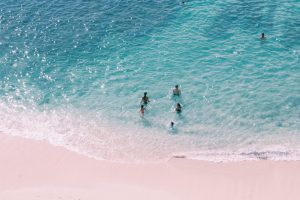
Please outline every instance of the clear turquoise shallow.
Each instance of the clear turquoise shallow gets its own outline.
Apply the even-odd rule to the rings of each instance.
[[[0,111],[1,119],[0,132],[36,139],[45,139],[54,144],[61,145],[84,154],[101,159],[138,162],[164,160],[175,154],[183,154],[191,158],[220,161],[263,159],[300,160],[300,154],[300,4],[296,1],[288,1],[284,3],[277,1],[188,1],[184,5],[179,1],[121,1],[117,0],[85,1],[19,1],[0,2]],[[144,118],[140,118],[139,113],[140,99],[144,91],[148,92],[151,101]],[[182,99],[172,99],[171,94],[172,87],[178,83],[182,89]],[[183,113],[179,116],[173,111],[177,100],[183,104]],[[173,120],[177,130],[170,133],[166,127]],[[261,41],[259,37],[263,31],[268,39]]]

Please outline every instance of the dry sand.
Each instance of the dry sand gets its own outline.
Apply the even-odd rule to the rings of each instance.
[[[97,160],[83,156],[60,147],[52,146],[46,142],[29,140],[0,134],[0,200],[105,200],[116,199],[145,200],[150,199],[161,200],[174,200],[178,199],[185,200],[260,200],[300,200],[300,162],[296,161],[283,162],[267,161],[255,161],[224,163],[215,163],[182,159],[173,159],[165,163],[155,164],[120,164]]]

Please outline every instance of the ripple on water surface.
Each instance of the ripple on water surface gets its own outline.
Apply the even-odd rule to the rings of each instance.
[[[63,145],[69,148],[94,157],[118,161],[148,161],[163,160],[175,154],[183,154],[193,158],[219,161],[253,159],[299,159],[300,129],[300,98],[299,37],[300,33],[299,8],[297,1],[291,1],[284,3],[277,1],[186,1],[185,5],[178,1],[109,1],[103,0],[95,2],[79,1],[0,1],[0,113],[1,117],[0,132],[47,140],[54,144]],[[140,97],[146,90],[149,94],[151,102],[146,108],[145,118],[139,116]],[[182,97],[178,99],[171,98],[171,91],[175,84],[179,84],[182,89]],[[182,104],[183,111],[181,115],[175,114],[174,109],[177,102]],[[166,127],[172,120],[176,123],[176,132],[169,132]],[[265,32],[266,40],[259,40],[260,32]]]

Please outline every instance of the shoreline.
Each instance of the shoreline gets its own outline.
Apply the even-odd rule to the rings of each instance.
[[[70,151],[63,147],[53,146],[45,141],[37,141],[9,135],[0,134],[0,199],[13,200],[25,199],[29,200],[34,199],[48,200],[59,199],[82,199],[96,200],[100,198],[107,199],[209,199],[235,200],[266,199],[284,199],[295,200],[300,198],[300,192],[298,188],[300,184],[300,161],[275,161],[265,160],[218,163],[180,158],[174,158],[164,163],[144,164],[115,163],[107,161],[96,160]]]

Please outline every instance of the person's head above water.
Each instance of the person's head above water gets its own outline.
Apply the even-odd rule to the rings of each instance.
[[[171,127],[174,127],[174,122],[172,121],[171,123]]]
[[[178,113],[181,113],[182,109],[180,103],[177,103],[176,105],[176,109],[174,110]]]
[[[181,94],[181,90],[179,89],[179,85],[175,85],[175,88],[173,90],[173,95],[175,95],[180,96]]]
[[[144,109],[144,105],[141,105],[141,109]]]
[[[261,33],[261,39],[265,39],[265,34],[263,33]]]
[[[147,94],[147,92],[144,92],[144,96],[148,95]]]

